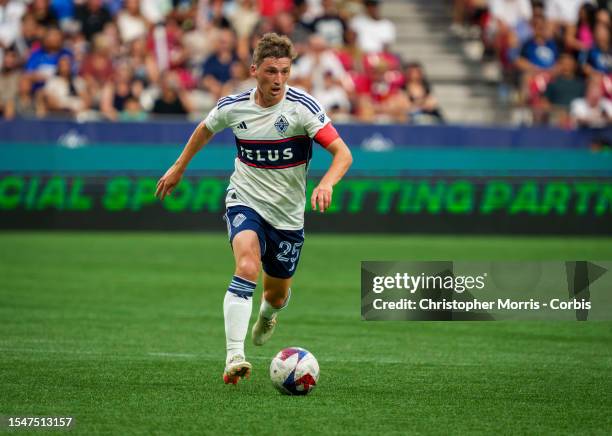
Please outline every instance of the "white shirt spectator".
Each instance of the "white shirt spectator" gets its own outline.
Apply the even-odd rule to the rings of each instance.
[[[21,30],[21,19],[27,9],[23,2],[16,0],[12,0],[0,6],[0,43],[7,47],[13,43],[19,35]]]
[[[239,39],[240,38],[248,38],[254,30],[260,19],[259,11],[258,13],[255,1],[246,1],[242,0],[238,4],[236,8],[229,19]]]
[[[572,118],[581,124],[591,127],[605,127],[612,118],[612,101],[611,101],[602,97],[594,107],[590,105],[584,97],[573,101],[571,105],[571,114]]]
[[[172,10],[172,0],[147,0],[140,2],[140,6],[142,15],[151,23],[156,24],[162,22],[165,18],[168,13]]]
[[[578,19],[580,7],[585,3],[593,3],[593,0],[547,0],[545,6],[545,14],[547,19],[553,21],[571,25],[576,23]]]
[[[489,0],[489,8],[493,17],[499,20],[508,26],[514,28],[523,22],[531,20],[532,14],[532,9],[530,0]]]
[[[333,113],[336,109],[347,114],[350,110],[350,102],[347,94],[341,86],[333,85],[331,87],[314,90],[313,95],[323,106],[324,110]]]
[[[366,15],[359,15],[351,19],[350,26],[357,34],[357,41],[359,46],[364,52],[369,53],[382,52],[385,46],[394,43],[396,38],[396,32],[394,24],[390,20],[384,19],[376,20]]]
[[[128,43],[134,40],[145,36],[147,31],[147,27],[145,21],[141,18],[130,15],[126,13],[120,13],[117,20],[117,24],[120,32],[121,38],[124,43]]]
[[[295,79],[311,79],[312,92],[315,93],[324,87],[325,76],[328,72],[336,81],[338,81],[346,87],[350,87],[352,83],[350,77],[344,68],[337,56],[330,50],[327,49],[318,55],[309,51],[299,59],[292,69],[292,74]]]
[[[70,84],[64,77],[58,76],[54,76],[47,80],[44,87],[44,92],[55,99],[57,104],[63,109],[77,112],[85,109],[84,103],[78,94],[71,93]],[[86,87],[85,81],[80,77],[75,77],[73,83],[75,90],[78,93],[82,92]]]

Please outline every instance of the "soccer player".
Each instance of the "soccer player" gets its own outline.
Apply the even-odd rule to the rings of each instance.
[[[257,83],[257,87],[242,93],[221,98],[205,119],[196,128],[178,159],[158,182],[156,196],[163,200],[180,181],[191,159],[218,132],[227,127],[231,128],[235,136],[237,151],[234,170],[227,190],[225,218],[235,261],[235,271],[224,298],[224,312],[227,356],[223,379],[226,384],[236,384],[239,379],[250,375],[251,365],[245,358],[244,344],[252,307],[252,298],[262,267],[263,271],[263,295],[258,318],[252,329],[252,340],[255,345],[262,345],[271,337],[276,325],[278,312],[287,306],[291,295],[291,280],[296,270],[304,240],[303,228],[307,169],[312,153],[312,139],[322,145],[333,157],[331,165],[311,195],[311,208],[323,212],[331,205],[333,187],[344,175],[352,163],[351,151],[340,137],[319,103],[304,91],[287,85],[295,50],[287,37],[269,33],[262,37],[255,50],[250,71]]]

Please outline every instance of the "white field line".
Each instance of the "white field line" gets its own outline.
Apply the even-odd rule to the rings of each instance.
[[[156,358],[181,359],[192,359],[212,361],[216,361],[223,357],[218,354],[190,353],[154,352],[149,352],[142,354],[127,354],[107,353],[92,351],[81,350],[51,349],[28,348],[22,347],[18,348],[14,347],[0,347],[0,352],[19,353],[53,354],[74,355],[83,355],[104,357],[125,358],[145,358],[149,357]],[[382,358],[371,359],[355,358],[325,358],[326,362],[344,363],[391,364],[405,364],[410,362],[405,360]],[[271,357],[249,357],[248,360],[255,361],[270,361]]]

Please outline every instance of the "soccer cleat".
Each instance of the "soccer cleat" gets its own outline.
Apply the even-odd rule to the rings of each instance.
[[[268,341],[271,337],[273,333],[277,323],[275,315],[273,318],[266,318],[260,315],[257,320],[252,329],[252,339],[254,344],[258,346],[262,345]]]
[[[231,384],[236,385],[240,378],[249,378],[251,371],[251,364],[245,360],[244,356],[238,354],[234,355],[226,365],[223,375],[223,379],[225,384]]]

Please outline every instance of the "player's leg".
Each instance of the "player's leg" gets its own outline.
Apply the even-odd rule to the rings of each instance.
[[[291,294],[291,278],[279,278],[271,276],[264,272],[262,300],[259,311],[259,315],[257,320],[252,329],[252,338],[255,345],[262,345],[269,340],[273,333],[276,326],[276,322],[277,313],[286,307],[289,302]]]
[[[225,383],[236,384],[239,378],[248,376],[252,367],[245,359],[244,343],[248,329],[248,325],[252,308],[252,299],[261,267],[261,257],[262,245],[258,232],[260,228],[256,214],[248,208],[230,208],[226,216],[231,244],[235,261],[235,269],[234,274],[226,292],[223,305],[225,325],[227,357],[224,378]]]
[[[291,294],[291,279],[297,268],[302,246],[304,242],[304,230],[282,230],[266,227],[266,240],[267,248],[262,260],[264,272],[264,290],[258,318],[252,329],[252,340],[255,345],[262,345],[269,340],[273,333],[277,323],[277,316],[279,311],[286,307],[289,302]]]

